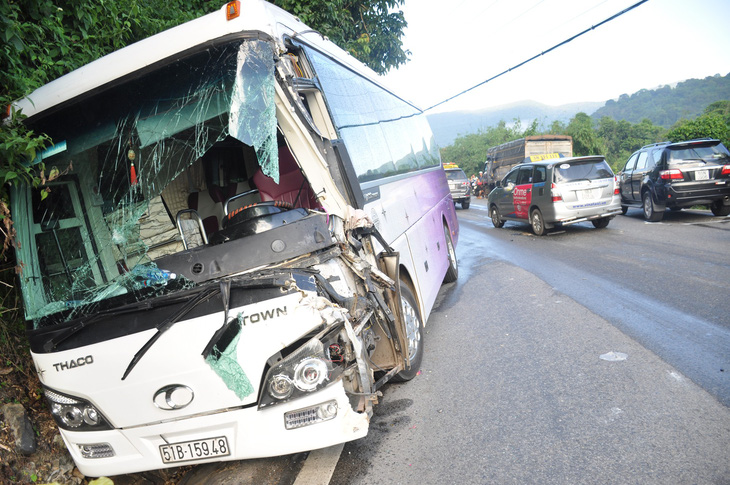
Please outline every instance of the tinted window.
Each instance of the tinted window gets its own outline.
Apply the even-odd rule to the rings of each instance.
[[[530,167],[524,167],[519,170],[517,180],[517,185],[528,184],[532,183],[532,173],[533,169],[530,165]]]
[[[363,182],[440,165],[438,150],[425,115],[418,109],[358,74],[316,51],[307,48],[307,53],[323,89],[326,101],[339,135],[345,143],[359,181]]]
[[[679,160],[693,160],[716,161],[722,161],[722,163],[727,163],[727,159],[730,158],[728,151],[721,143],[709,146],[700,146],[669,148],[669,163]]]
[[[638,162],[637,160],[636,170],[641,170],[647,167],[648,157],[648,152],[641,152],[639,155]]]
[[[518,170],[514,170],[509,173],[505,177],[503,181],[503,186],[509,183],[515,183],[517,179]]]
[[[634,154],[627,162],[624,168],[624,171],[631,171],[634,169],[638,155],[639,154]]]
[[[467,178],[465,174],[462,170],[446,170],[445,172],[448,180],[466,180]]]
[[[546,167],[542,166],[536,166],[535,169],[534,178],[533,183],[542,183],[546,181]]]
[[[555,165],[554,174],[554,183],[560,183],[583,180],[593,180],[609,178],[613,177],[613,173],[608,164],[604,159],[599,161],[569,162]]]
[[[663,152],[663,148],[659,148],[652,151],[651,153],[649,166],[653,168],[654,166],[658,165],[661,160],[661,157]]]

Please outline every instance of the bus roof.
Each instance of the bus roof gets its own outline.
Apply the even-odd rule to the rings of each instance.
[[[266,34],[276,40],[280,52],[284,51],[283,40],[285,36],[294,36],[314,46],[344,63],[350,68],[382,86],[377,74],[354,59],[346,52],[284,10],[263,0],[241,0],[240,15],[227,21],[227,4],[217,11],[159,33],[111,53],[56,79],[37,89],[26,97],[13,103],[14,107],[31,117],[71,100],[86,93],[100,89],[128,75],[187,51],[229,35],[246,32]]]

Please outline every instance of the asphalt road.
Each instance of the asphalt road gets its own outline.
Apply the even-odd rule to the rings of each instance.
[[[630,209],[626,216],[616,217],[605,230],[597,230],[589,223],[578,224],[541,238],[533,236],[528,225],[512,222],[497,231],[486,217],[486,201],[477,200],[469,211],[459,211],[464,237],[463,251],[468,251],[473,238],[485,254],[520,266],[605,319],[677,368],[719,399],[725,406],[730,406],[730,254],[730,217],[715,217],[708,211],[667,212],[661,223],[646,223],[639,209]]]
[[[540,239],[530,234],[528,226],[509,222],[502,230],[493,228],[478,200],[467,211],[459,210],[462,235],[457,249],[461,272],[459,282],[443,287],[438,305],[428,322],[422,373],[409,383],[387,385],[366,438],[346,444],[330,484],[534,483],[549,484],[730,484],[730,423],[728,367],[730,356],[727,310],[730,221],[704,213],[668,214],[666,224],[645,224],[637,211],[615,219],[605,230],[596,230],[588,223]],[[602,360],[610,354],[626,360]]]

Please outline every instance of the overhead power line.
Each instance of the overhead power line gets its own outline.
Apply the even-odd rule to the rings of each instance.
[[[592,26],[577,34],[526,60],[498,74],[452,96],[423,110],[425,112],[452,100],[477,88],[530,62],[562,46],[571,42],[577,38],[613,20],[643,4],[650,0],[641,0],[633,5],[617,13],[597,24]]]

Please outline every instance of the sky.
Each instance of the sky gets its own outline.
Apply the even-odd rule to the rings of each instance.
[[[430,111],[434,112],[485,109],[530,99],[553,107],[576,102],[604,101],[645,89],[651,89],[689,79],[730,74],[730,0],[649,0],[638,7],[517,69],[512,71]],[[403,40],[405,48],[411,51],[410,62],[385,75],[385,83],[423,109],[427,108],[506,70],[601,22],[638,2],[634,0],[406,0],[402,8],[408,25]]]

